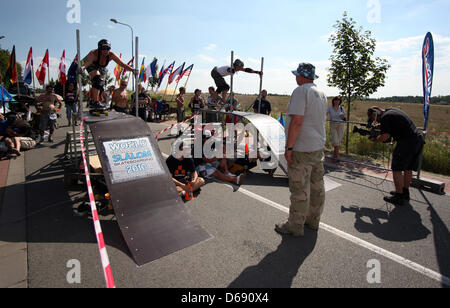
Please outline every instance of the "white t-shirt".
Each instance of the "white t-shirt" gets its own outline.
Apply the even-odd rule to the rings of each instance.
[[[327,108],[327,98],[325,94],[318,89],[316,85],[312,83],[308,83],[301,86],[294,90],[287,111],[286,133],[288,137],[289,126],[291,121],[291,115],[295,115],[304,116],[304,119],[300,134],[295,143],[294,151],[303,152],[314,152],[324,149],[326,140],[326,133],[325,128]]]
[[[217,68],[217,72],[223,77],[229,76],[232,75],[231,68],[230,66],[222,66]]]

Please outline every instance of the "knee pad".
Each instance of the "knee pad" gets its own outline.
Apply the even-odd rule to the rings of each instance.
[[[104,90],[105,82],[100,75],[97,75],[93,78],[92,83],[93,88],[97,89],[98,90],[102,93]]]

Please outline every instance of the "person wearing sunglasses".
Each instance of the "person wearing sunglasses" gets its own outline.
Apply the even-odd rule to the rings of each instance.
[[[107,67],[111,60],[126,70],[133,71],[136,76],[138,74],[137,70],[127,64],[120,59],[117,54],[111,51],[111,44],[107,39],[103,39],[98,42],[98,48],[92,51],[86,56],[84,65],[80,69],[86,69],[89,74],[92,84],[93,91],[92,92],[92,107],[97,108],[101,107],[98,97],[104,92],[105,83],[105,79],[107,71]]]

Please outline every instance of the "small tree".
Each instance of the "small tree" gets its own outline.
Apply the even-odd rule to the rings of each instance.
[[[337,87],[341,90],[341,94],[347,101],[347,120],[350,120],[351,101],[372,95],[378,88],[384,86],[385,80],[385,74],[390,66],[385,59],[378,58],[373,59],[373,55],[376,47],[376,40],[371,37],[371,31],[363,31],[362,27],[356,29],[356,23],[352,18],[348,18],[347,13],[344,11],[343,19],[335,24],[336,32],[332,34],[329,40],[335,48],[330,58],[331,62],[330,72],[327,79],[329,86]],[[350,127],[347,122],[347,131],[346,152],[348,155],[348,143]]]

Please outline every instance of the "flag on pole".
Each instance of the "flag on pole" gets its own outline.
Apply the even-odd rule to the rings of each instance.
[[[165,74],[171,74],[174,68],[175,62],[175,60],[167,69],[166,67]]]
[[[145,64],[145,59],[144,57],[140,68],[139,78],[139,82],[142,82],[144,78]]]
[[[121,77],[122,67],[118,64],[117,64],[114,70],[114,76],[115,76],[118,83],[120,86],[120,75]],[[122,54],[120,54],[120,59],[122,58]]]
[[[61,85],[65,85],[67,81],[66,70],[65,49],[61,58],[61,60],[59,66],[59,81]]]
[[[168,69],[164,69],[160,71],[160,75],[158,84],[158,88],[160,87],[164,78],[167,73]]]
[[[280,114],[282,115],[278,118],[278,122],[284,127],[285,127],[285,121],[283,117],[283,113]]]
[[[30,47],[24,72],[23,74],[24,78],[24,82],[30,85],[31,85],[32,81],[32,68],[33,64],[32,53],[32,47]]]
[[[178,82],[185,76],[190,76],[191,73],[193,69],[194,65],[193,63],[192,65],[187,68],[183,71],[183,73],[178,76],[177,81]]]
[[[431,100],[432,85],[433,81],[434,67],[434,47],[433,38],[431,33],[427,33],[424,42],[422,50],[423,66],[423,80],[424,102],[424,111],[425,123],[424,127],[426,132],[429,118],[429,112]]]
[[[76,56],[71,65],[69,68],[67,75],[68,82],[71,83],[75,84],[76,83],[78,66],[78,56]]]
[[[149,65],[150,69],[150,71],[152,78],[155,75],[156,71],[157,59],[156,59]]]
[[[0,100],[2,103],[5,102],[9,102],[13,99],[11,94],[1,85],[0,86]]]
[[[185,64],[184,62],[180,67],[177,68],[174,72],[170,74],[169,79],[169,84],[171,84],[175,78],[176,77],[183,73],[184,72],[184,68]]]
[[[36,76],[38,80],[40,85],[43,86],[45,82],[45,79],[48,67],[49,67],[49,57],[48,48],[47,50],[44,57],[44,58],[37,71],[36,72]]]
[[[16,59],[15,50],[15,46],[13,46],[13,49],[10,55],[7,68],[5,75],[5,78],[10,80],[11,84],[16,84],[18,81],[17,72]]]
[[[165,76],[165,70],[166,72],[165,67],[165,66],[164,64],[160,71],[158,75],[158,79],[162,80],[161,79],[161,78],[163,75],[164,74]]]
[[[132,67],[133,66],[134,58],[134,56],[127,64]],[[123,77],[126,73],[127,71],[126,67],[124,70],[123,68],[122,75]]]

